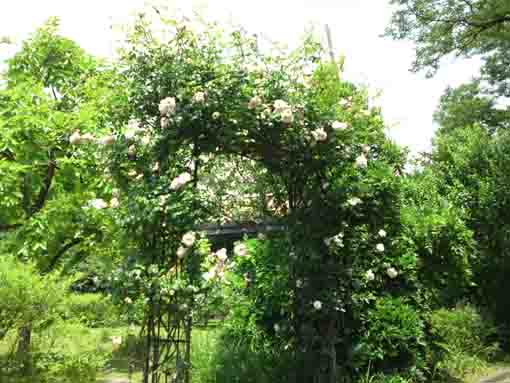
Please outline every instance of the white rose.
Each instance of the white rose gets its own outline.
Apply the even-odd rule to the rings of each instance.
[[[284,123],[288,123],[288,124],[292,123],[294,119],[292,111],[289,107],[288,109],[283,110],[281,113],[281,118]]]
[[[362,203],[362,200],[361,199],[357,197],[354,197],[352,198],[347,201],[349,205],[354,206],[358,205],[358,204]]]
[[[375,275],[372,270],[368,270],[365,275],[365,276],[368,282],[369,281],[373,281],[375,279]]]
[[[110,207],[113,208],[118,208],[120,204],[118,199],[119,198],[115,197],[110,200]]]
[[[152,138],[148,135],[144,135],[142,138],[141,142],[145,145],[149,145],[150,143],[150,139]]]
[[[384,252],[385,249],[384,244],[380,243],[379,242],[376,246],[376,250],[379,252]]]
[[[345,130],[348,126],[348,124],[344,122],[336,121],[334,121],[332,125],[333,130]]]
[[[95,141],[95,137],[91,134],[90,133],[86,133],[80,137],[81,142],[86,143],[91,143]]]
[[[188,250],[186,247],[180,246],[177,251],[177,256],[179,259],[183,259],[185,256]]]
[[[77,131],[76,131],[70,136],[69,141],[71,145],[77,145],[81,143],[81,137],[79,132]]]
[[[284,111],[285,110],[289,109],[289,106],[285,101],[281,100],[276,100],[273,105],[274,107],[274,111],[278,113],[280,113]]]
[[[238,243],[234,248],[234,254],[236,254],[238,256],[246,256],[247,254],[247,248],[245,244],[241,243]]]
[[[182,240],[181,242],[187,247],[192,247],[196,240],[196,235],[194,232],[190,231],[190,232],[185,233],[182,238]]]
[[[350,101],[347,99],[343,99],[339,101],[339,105],[343,107],[349,106],[350,105]]]
[[[248,104],[248,108],[251,109],[256,109],[262,102],[262,101],[261,97],[257,96],[255,96],[251,98]]]
[[[318,300],[317,300],[313,302],[313,306],[315,309],[316,310],[321,310],[322,308],[322,302]]]
[[[224,248],[221,249],[216,252],[216,254],[217,258],[221,261],[226,261],[228,257],[227,256],[227,250]]]
[[[112,135],[107,135],[105,136],[100,138],[99,140],[99,144],[106,146],[108,145],[112,145],[115,141],[115,137]]]
[[[192,176],[188,173],[183,173],[177,177],[171,182],[170,187],[171,190],[177,190],[179,189],[191,180]]]
[[[381,229],[380,231],[379,229],[378,235],[383,238],[387,236],[385,235],[387,234],[385,230]]]
[[[160,119],[160,125],[162,129],[166,129],[169,125],[169,121],[168,117],[165,116]]]
[[[206,98],[206,93],[201,91],[199,91],[193,95],[192,100],[195,103],[204,103]]]
[[[363,155],[358,156],[355,161],[355,165],[360,168],[366,168],[368,164],[367,158],[362,154]]]
[[[88,202],[88,205],[96,209],[103,209],[108,207],[108,204],[102,199],[93,199]]]
[[[398,275],[398,273],[396,269],[392,267],[387,269],[387,274],[389,278],[393,279],[397,277]]]
[[[166,116],[170,114],[174,114],[176,109],[176,102],[175,98],[171,97],[164,98],[166,99],[161,100],[159,105],[159,109],[161,116]]]
[[[311,132],[311,133],[313,137],[316,141],[323,141],[327,140],[327,133],[323,128],[319,128],[315,130]]]

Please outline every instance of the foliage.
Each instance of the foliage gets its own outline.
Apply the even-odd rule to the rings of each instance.
[[[404,369],[411,367],[423,367],[423,355],[425,347],[424,324],[418,312],[411,306],[407,304],[400,298],[388,298],[379,298],[375,303],[374,308],[369,310],[366,316],[362,334],[355,348],[355,358],[359,367],[370,368],[370,362],[375,371],[390,368]]]
[[[119,83],[114,72],[88,55],[72,41],[58,34],[58,20],[51,19],[23,43],[21,50],[7,61],[7,71],[2,75],[3,85],[0,90],[0,178],[0,231],[2,235],[0,246],[6,252],[14,254],[21,258],[35,260],[42,272],[49,272],[68,260],[73,265],[90,253],[94,247],[104,239],[111,226],[105,215],[96,215],[82,208],[90,200],[103,193],[107,183],[101,176],[103,169],[97,166],[100,153],[91,151],[87,145],[78,148],[69,141],[76,128],[88,133],[87,139],[91,141],[105,128],[105,118],[122,98],[117,91],[113,92],[112,87]]]
[[[58,316],[58,312],[66,296],[61,293],[67,289],[68,281],[58,281],[55,275],[40,276],[32,264],[22,264],[11,256],[3,255],[0,259],[0,341],[11,331],[16,331],[23,327],[30,326],[36,330],[49,326]]]
[[[441,134],[446,134],[454,130],[477,125],[485,129],[491,134],[509,128],[509,111],[496,108],[497,99],[493,96],[488,96],[478,80],[462,85],[457,88],[448,88],[441,98],[438,110],[434,113],[434,118],[440,127],[438,131]]]
[[[441,373],[446,373],[453,377],[462,378],[474,370],[482,368],[494,355],[498,350],[498,344],[491,344],[497,329],[490,319],[481,316],[475,307],[469,306],[459,306],[452,309],[441,309],[431,312],[429,323],[433,346],[438,350],[436,358],[440,359],[436,365],[437,370]]]
[[[112,327],[121,323],[119,308],[113,305],[110,299],[100,294],[90,294],[70,294],[67,296],[63,305],[61,314],[64,319],[76,320],[89,327]]]
[[[484,55],[486,59],[485,70],[491,79],[500,84],[505,84],[501,80],[508,81],[508,76],[502,75],[508,70],[503,63],[508,61],[508,44],[510,13],[510,6],[506,0],[455,0],[451,1],[405,0],[392,0],[391,2],[396,8],[391,23],[387,29],[386,34],[397,39],[409,39],[417,42],[416,55],[416,60],[413,65],[413,70],[428,69],[431,75],[439,68],[441,58],[448,54],[453,53],[469,57],[478,54]]]

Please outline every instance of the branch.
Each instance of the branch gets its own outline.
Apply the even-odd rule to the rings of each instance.
[[[16,229],[22,226],[23,225],[18,223],[16,224],[0,224],[0,232],[4,232]]]
[[[57,263],[65,253],[73,247],[79,244],[84,241],[84,237],[79,237],[81,238],[76,238],[72,240],[63,246],[57,253],[50,262],[48,266],[45,271],[47,273],[51,272]]]
[[[30,216],[34,215],[36,213],[42,209],[48,197],[49,192],[55,173],[56,167],[56,163],[54,160],[50,159],[48,163],[48,168],[46,178],[37,198],[36,202],[32,208]]]

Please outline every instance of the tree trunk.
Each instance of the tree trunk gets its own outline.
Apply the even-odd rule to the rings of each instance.
[[[30,353],[31,337],[32,331],[31,324],[29,324],[19,329],[19,336],[16,355],[18,360],[22,363],[22,366],[24,374],[29,374],[31,366],[30,363]]]

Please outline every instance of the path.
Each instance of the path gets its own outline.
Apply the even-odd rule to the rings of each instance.
[[[480,381],[479,383],[510,383],[510,368],[505,368],[507,369],[502,369],[496,373],[492,375],[481,380]]]

